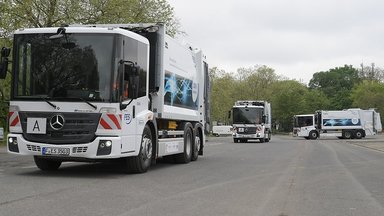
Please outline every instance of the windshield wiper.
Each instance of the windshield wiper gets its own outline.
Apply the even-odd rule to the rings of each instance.
[[[97,106],[82,98],[78,98],[81,100],[86,103],[90,106],[94,108],[96,110],[97,110]]]
[[[41,99],[42,99],[46,102],[51,106],[56,109],[58,107],[47,99],[50,99],[47,97],[41,97]]]

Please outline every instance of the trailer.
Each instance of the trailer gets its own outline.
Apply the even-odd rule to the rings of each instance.
[[[115,160],[120,161],[124,172],[145,173],[158,158],[166,157],[178,163],[187,163],[198,159],[198,155],[203,155],[206,128],[209,123],[209,87],[208,65],[205,56],[201,50],[177,41],[166,34],[166,27],[162,24],[103,24],[42,28],[20,29],[14,33],[13,46],[11,96],[9,114],[9,133],[7,137],[8,152],[12,154],[33,156],[37,167],[43,170],[57,170],[63,161],[98,161]],[[10,49],[3,47],[0,65],[0,78],[6,77]]]
[[[232,116],[233,140],[235,143],[240,142],[246,142],[249,140],[259,140],[261,143],[270,141],[272,136],[271,123],[271,104],[266,101],[237,101],[230,112],[230,116]]]
[[[373,109],[364,110],[355,108],[356,109],[348,109],[336,111],[318,111],[314,114],[298,115],[294,116],[293,136],[302,137],[309,139],[316,139],[322,136],[333,136],[344,139],[360,139],[369,136],[375,135],[383,130],[380,117],[380,114]]]

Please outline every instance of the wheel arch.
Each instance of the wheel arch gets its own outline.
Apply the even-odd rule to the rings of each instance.
[[[203,155],[203,152],[205,141],[203,126],[201,123],[195,123],[193,126],[194,138],[195,136],[195,134],[198,130],[200,137],[200,143],[201,141],[200,146],[201,144],[199,151],[199,155]]]
[[[151,159],[157,159],[158,155],[158,135],[157,124],[155,120],[154,120],[146,122],[148,123],[145,124],[148,125],[151,131],[153,141],[152,139],[152,143],[153,142],[152,148],[154,148],[153,154],[152,156],[153,158]]]

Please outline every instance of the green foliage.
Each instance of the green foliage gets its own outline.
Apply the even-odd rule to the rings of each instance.
[[[280,125],[280,129],[284,131],[290,131],[292,128],[292,119],[293,115],[300,113],[306,113],[305,106],[306,108],[306,102],[304,98],[308,91],[308,89],[302,84],[296,81],[292,80],[287,80],[283,81],[279,81],[275,83],[272,87],[273,89],[273,93],[271,102],[272,110],[272,116],[275,123]]]
[[[168,27],[168,34],[175,35],[179,30],[179,22],[174,16],[173,8],[168,4],[166,0],[86,0],[82,1],[72,0],[9,0],[1,3],[3,11],[1,15],[0,28],[4,29],[7,34],[18,28],[37,27],[46,27],[59,26],[63,24],[89,24],[112,23],[153,23],[164,22]]]
[[[237,70],[238,76],[238,91],[240,96],[238,100],[268,100],[270,97],[269,86],[278,80],[278,76],[277,76],[272,68],[268,68],[268,67],[264,65],[262,66],[257,66],[246,68],[241,68]]]
[[[9,99],[11,87],[10,86],[11,80],[10,67],[11,69],[10,64],[8,68],[8,73],[5,80],[0,79],[0,127],[3,127],[5,131],[6,129],[7,131],[7,117],[9,105]],[[7,39],[2,38],[1,40],[0,38],[0,47],[4,46],[6,47],[10,47],[11,42]]]
[[[353,100],[353,106],[356,107],[364,109],[375,108],[376,108],[378,112],[382,114],[382,122],[384,122],[384,88],[384,83],[381,83],[377,81],[363,81],[363,82],[357,85],[353,90],[351,94],[351,100]]]
[[[229,119],[228,118],[228,112],[234,104],[234,100],[236,97],[234,91],[237,82],[234,77],[230,74],[216,68],[212,68],[210,71],[211,79],[212,83],[213,83],[211,91],[211,116],[212,120],[224,123],[228,123]],[[222,87],[225,86],[225,88]]]
[[[361,81],[358,74],[358,70],[350,66],[346,65],[343,67],[337,67],[328,71],[324,72],[319,72],[315,73],[309,83],[309,88],[322,91],[331,101],[333,109],[343,109],[350,108],[352,104],[352,101],[349,96],[352,89],[355,85]]]
[[[312,89],[308,89],[307,93],[304,95],[305,107],[302,114],[308,114],[313,113],[318,110],[330,110],[334,108],[331,106],[331,102],[329,98],[321,91]]]

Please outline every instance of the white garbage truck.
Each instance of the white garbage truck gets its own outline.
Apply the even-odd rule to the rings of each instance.
[[[197,160],[198,156],[203,154],[205,128],[209,121],[209,86],[208,65],[205,57],[201,50],[188,44],[179,42],[166,34],[165,24],[106,24],[100,25],[21,29],[14,33],[13,43],[11,96],[9,112],[9,133],[7,137],[8,153],[33,156],[37,167],[43,170],[56,170],[65,161],[101,161],[118,159],[125,172],[144,173],[158,158],[165,157],[177,163],[186,163]],[[7,71],[9,48],[1,48],[0,78],[5,78]]]
[[[270,142],[272,133],[271,128],[271,104],[266,101],[236,101],[230,113],[232,117],[233,136],[233,140],[235,143],[240,142],[246,142],[249,140],[258,140],[263,143],[264,142]]]
[[[302,137],[309,139],[316,139],[323,136],[334,136],[343,139],[360,139],[367,136],[375,135],[383,130],[380,117],[380,113],[376,112],[375,109],[371,109],[365,110],[356,108],[354,109],[348,109],[336,111],[318,111],[314,114],[299,115],[295,115],[294,118],[293,136]]]

